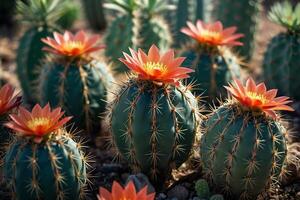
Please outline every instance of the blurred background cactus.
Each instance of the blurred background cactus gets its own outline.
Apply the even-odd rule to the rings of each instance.
[[[101,30],[105,29],[106,25],[106,20],[104,15],[103,2],[105,1],[101,0],[83,0],[81,1],[84,9],[85,16],[91,28],[95,30]]]

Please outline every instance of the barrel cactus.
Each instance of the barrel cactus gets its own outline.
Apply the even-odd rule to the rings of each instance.
[[[113,61],[115,67],[118,72],[124,72],[127,68],[117,61],[118,58],[122,56],[122,51],[126,51],[128,47],[141,48],[145,50],[149,49],[152,44],[157,44],[161,48],[167,49],[171,45],[172,41],[171,34],[168,26],[161,16],[163,12],[169,9],[169,6],[165,0],[126,0],[111,0],[111,3],[105,5],[107,7],[117,11],[119,14],[113,21],[108,29],[105,41],[107,46],[105,55]]]
[[[80,31],[73,35],[73,34],[67,31],[62,35],[54,31],[54,39],[49,37],[43,39],[43,42],[50,46],[43,49],[53,54],[45,63],[40,79],[40,89],[39,91],[41,103],[45,104],[49,102],[52,107],[60,106],[65,110],[68,115],[75,116],[72,120],[77,128],[82,129],[93,139],[100,131],[101,125],[100,116],[105,110],[107,98],[107,89],[113,81],[113,78],[107,65],[104,63],[92,58],[89,54],[105,47],[96,44],[99,40],[99,36],[95,35],[87,36],[84,31]]]
[[[197,195],[200,199],[207,199],[210,195],[210,189],[208,183],[205,179],[200,179],[198,180],[197,180],[195,184],[195,188]]]
[[[43,108],[36,104],[31,112],[20,106],[19,114],[10,114],[11,121],[5,124],[9,128],[16,132],[16,139],[10,145],[4,159],[4,178],[12,191],[13,199],[22,200],[34,200],[38,199],[51,200],[55,199],[70,200],[77,200],[84,196],[84,187],[87,181],[85,154],[79,149],[80,145],[74,141],[62,126],[71,119],[68,117],[62,117],[64,113],[58,108],[52,110],[48,104]]]
[[[221,86],[225,85],[234,78],[239,78],[241,73],[240,70],[240,59],[231,51],[229,47],[242,45],[243,44],[237,40],[243,36],[242,34],[236,34],[236,27],[231,27],[224,29],[222,23],[218,21],[214,23],[205,23],[200,20],[199,19],[195,25],[190,22],[187,22],[188,28],[183,28],[182,32],[197,41],[197,43],[192,43],[183,48],[182,55],[186,57],[186,59],[182,66],[188,66],[193,68],[195,72],[189,80],[199,87],[198,93],[213,99],[225,93],[225,88],[223,91]]]
[[[154,44],[149,50],[148,55],[140,49],[136,52],[130,48],[131,56],[125,53],[125,59],[119,59],[138,76],[132,75],[119,89],[114,99],[109,106],[109,113],[108,117],[111,130],[112,138],[113,143],[118,153],[129,162],[134,171],[140,171],[149,176],[151,180],[155,184],[166,179],[170,175],[171,169],[178,167],[188,159],[196,135],[199,119],[197,101],[188,88],[180,83],[179,79],[186,78],[192,70],[188,68],[179,67],[185,58],[174,58],[174,51],[170,50],[164,54],[160,54],[159,50]]]
[[[218,20],[222,20],[223,26],[231,26],[236,25],[239,31],[246,36],[240,40],[245,45],[241,47],[239,49],[240,54],[247,60],[250,60],[253,54],[255,45],[255,35],[258,27],[259,17],[260,12],[262,8],[262,0],[238,0],[240,1],[232,0],[215,0],[215,2],[212,11],[211,18]]]
[[[33,105],[38,101],[38,92],[37,92],[39,83],[38,80],[41,70],[40,66],[42,61],[45,57],[45,53],[42,51],[43,45],[41,39],[45,37],[50,36],[52,32],[58,28],[56,23],[65,13],[65,4],[57,0],[32,0],[27,3],[25,3],[20,0],[17,3],[17,9],[21,16],[22,16],[22,20],[28,24],[28,29],[23,35],[20,41],[17,53],[17,73],[26,103]]]
[[[201,161],[205,176],[216,190],[229,194],[230,199],[256,199],[258,195],[264,192],[284,175],[286,171],[285,164],[287,151],[285,138],[287,131],[281,124],[279,115],[275,111],[281,110],[292,111],[293,109],[286,104],[291,102],[288,97],[276,97],[277,93],[277,89],[267,90],[264,82],[256,85],[253,79],[249,78],[245,86],[238,80],[226,88],[233,97],[218,108],[213,111],[209,118],[204,124],[204,134],[201,139],[200,147]]]
[[[90,26],[91,27],[95,30],[101,30],[105,28],[106,26],[106,20],[104,14],[103,4],[103,0],[82,0],[82,2],[86,18]]]
[[[5,84],[2,88],[0,85],[0,150],[0,156],[2,159],[4,151],[2,151],[5,146],[7,145],[10,140],[10,136],[8,132],[4,126],[3,125],[6,120],[7,120],[8,114],[12,112],[16,107],[20,105],[21,101],[21,97],[20,97],[15,93],[15,89],[10,85],[9,84]]]
[[[298,101],[300,100],[300,92],[299,94],[300,83],[298,74],[300,73],[300,68],[299,70],[300,62],[299,58],[300,56],[300,3],[298,3],[296,7],[292,7],[291,3],[287,2],[280,3],[276,3],[272,8],[269,14],[269,18],[276,23],[281,25],[288,30],[280,33],[274,37],[270,42],[264,57],[263,67],[264,73],[264,77],[267,83],[271,86],[279,89],[280,93],[284,95],[287,95]]]

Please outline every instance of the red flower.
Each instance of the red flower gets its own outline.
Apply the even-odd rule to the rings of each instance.
[[[68,31],[66,31],[63,35],[56,32],[54,32],[54,39],[53,39],[49,37],[41,39],[43,40],[41,41],[48,45],[51,47],[44,47],[43,50],[48,51],[52,53],[66,56],[75,57],[85,55],[98,50],[104,48],[104,45],[98,46],[96,44],[100,38],[98,35],[93,35],[89,37],[87,36],[85,32],[81,30],[74,35]]]
[[[127,67],[137,74],[140,79],[146,80],[150,80],[155,82],[175,84],[177,85],[179,84],[178,80],[190,77],[188,74],[194,71],[193,69],[181,67],[181,65],[185,59],[184,57],[174,58],[174,50],[170,50],[163,54],[160,53],[158,48],[154,45],[152,45],[148,52],[148,56],[140,49],[136,52],[130,48],[131,56],[123,52],[125,59],[121,58],[119,60],[124,63]]]
[[[16,92],[15,94],[15,89],[10,85],[9,84],[5,84],[1,89],[0,87],[0,115],[2,115],[6,113],[12,109],[20,105],[21,103],[21,97],[17,96]]]
[[[246,86],[243,86],[239,80],[234,80],[235,85],[230,84],[229,87],[225,86],[225,87],[231,94],[235,99],[239,101],[239,103],[248,108],[254,110],[259,110],[263,112],[267,115],[273,118],[276,118],[276,114],[275,111],[280,110],[291,111],[295,110],[286,104],[290,103],[289,97],[281,96],[283,97],[276,97],[277,93],[277,89],[267,90],[265,84],[263,83],[256,85],[253,79],[249,78],[246,83]]]
[[[4,125],[9,128],[14,130],[21,135],[24,136],[34,137],[34,141],[39,144],[43,139],[43,137],[51,133],[56,131],[60,128],[72,118],[70,117],[66,117],[62,118],[65,112],[61,112],[61,108],[57,108],[52,111],[48,103],[43,109],[38,104],[33,107],[32,112],[30,112],[21,106],[18,114],[10,114],[11,121]]]
[[[155,196],[155,193],[147,194],[147,186],[146,186],[137,193],[133,182],[132,181],[128,183],[126,187],[123,190],[123,188],[118,182],[114,181],[113,184],[111,193],[107,190],[106,189],[101,187],[99,190],[98,200],[154,200]]]
[[[193,38],[202,44],[206,44],[214,46],[224,45],[231,46],[242,46],[243,44],[236,39],[238,39],[244,36],[243,34],[237,34],[235,33],[237,29],[236,27],[231,27],[224,29],[222,23],[218,21],[214,23],[205,23],[200,20],[199,19],[195,25],[190,22],[187,22],[188,27],[184,28],[181,29],[181,32]]]

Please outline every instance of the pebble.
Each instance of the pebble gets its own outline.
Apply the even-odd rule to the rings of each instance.
[[[188,199],[189,193],[189,192],[184,186],[178,185],[174,187],[170,190],[169,190],[167,194],[169,198],[173,198],[171,199],[173,200],[174,197],[178,198],[176,199],[179,200],[184,200]]]

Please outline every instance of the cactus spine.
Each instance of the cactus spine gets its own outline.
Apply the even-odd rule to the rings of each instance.
[[[216,0],[215,5],[212,16],[217,20],[221,20],[224,26],[237,26],[239,31],[246,36],[240,40],[243,42],[244,46],[238,48],[240,53],[246,60],[250,60],[254,51],[255,41],[255,34],[257,29],[259,17],[258,18],[262,5],[262,0],[241,0],[237,1],[233,0]]]
[[[172,86],[158,85],[148,81],[139,80],[135,78],[132,78],[120,88],[110,106],[108,117],[112,135],[113,143],[116,148],[118,153],[129,162],[134,170],[141,171],[149,176],[152,181],[164,180],[170,175],[171,169],[178,167],[187,160],[191,150],[198,127],[198,115],[197,102],[195,98],[187,88],[183,86],[178,87]]]
[[[160,16],[161,16],[162,12],[169,9],[169,8],[165,0],[156,0],[152,1],[140,0],[139,1],[131,0],[127,1],[123,0],[116,0],[111,3],[106,5],[107,8],[111,8],[118,11],[120,13],[111,24],[111,25],[108,29],[107,34],[105,40],[107,47],[105,52],[106,56],[112,60],[118,72],[124,72],[127,68],[116,60],[122,56],[122,51],[126,51],[128,47],[148,49],[152,44],[156,44],[162,48],[166,49],[170,46],[172,41],[170,36],[171,34],[167,25]],[[116,51],[116,46],[118,48]]]
[[[222,87],[235,78],[241,78],[241,73],[240,64],[241,62],[239,58],[231,52],[228,48],[220,47],[211,47],[203,45],[187,45],[182,52],[182,56],[187,57],[183,65],[184,66],[193,68],[195,71],[189,80],[190,82],[194,82],[194,84],[199,86],[200,89],[196,91],[198,94],[202,94],[209,97],[211,99],[218,97],[225,94],[225,89]]]
[[[298,76],[300,72],[299,66],[300,64],[299,55],[300,57],[300,18],[299,14],[300,10],[300,2],[297,6],[293,8],[291,4],[287,2],[282,3],[278,3],[273,6],[271,11],[269,14],[271,20],[281,25],[287,29],[287,31],[280,33],[273,38],[270,42],[266,51],[263,64],[264,73],[264,77],[266,81],[271,87],[278,88],[283,95],[287,95],[291,97],[296,100],[300,100],[300,92],[299,94],[300,82]]]
[[[103,4],[103,0],[82,0],[82,2],[84,9],[86,18],[91,27],[95,30],[101,30],[105,28],[106,26],[106,20],[104,14]]]
[[[68,115],[74,116],[75,125],[79,128],[85,130],[90,136],[95,137],[99,133],[101,126],[100,116],[105,110],[107,98],[107,89],[113,81],[113,78],[106,64],[100,62],[95,60],[84,60],[71,62],[63,62],[54,59],[46,64],[41,76],[41,83],[40,94],[42,103],[45,104],[49,102],[52,107],[61,106],[65,110]]]
[[[82,198],[84,193],[84,186],[87,180],[86,166],[83,152],[77,148],[81,145],[73,141],[67,133],[63,131],[62,135],[51,137],[48,141],[38,144],[34,143],[26,138],[18,138],[13,142],[11,143],[8,151],[5,157],[4,166],[4,178],[8,183],[12,191],[13,199],[24,200],[34,200],[38,199],[51,200],[55,199],[70,200],[72,199],[77,200]]]
[[[284,174],[284,164],[286,156],[286,144],[285,137],[286,131],[277,120],[267,118],[263,115],[256,116],[250,111],[245,111],[237,103],[229,101],[221,106],[213,112],[205,124],[205,129],[204,134],[201,139],[200,152],[203,169],[206,177],[216,189],[231,195],[229,199],[255,199],[259,194],[263,192],[275,181]]]

